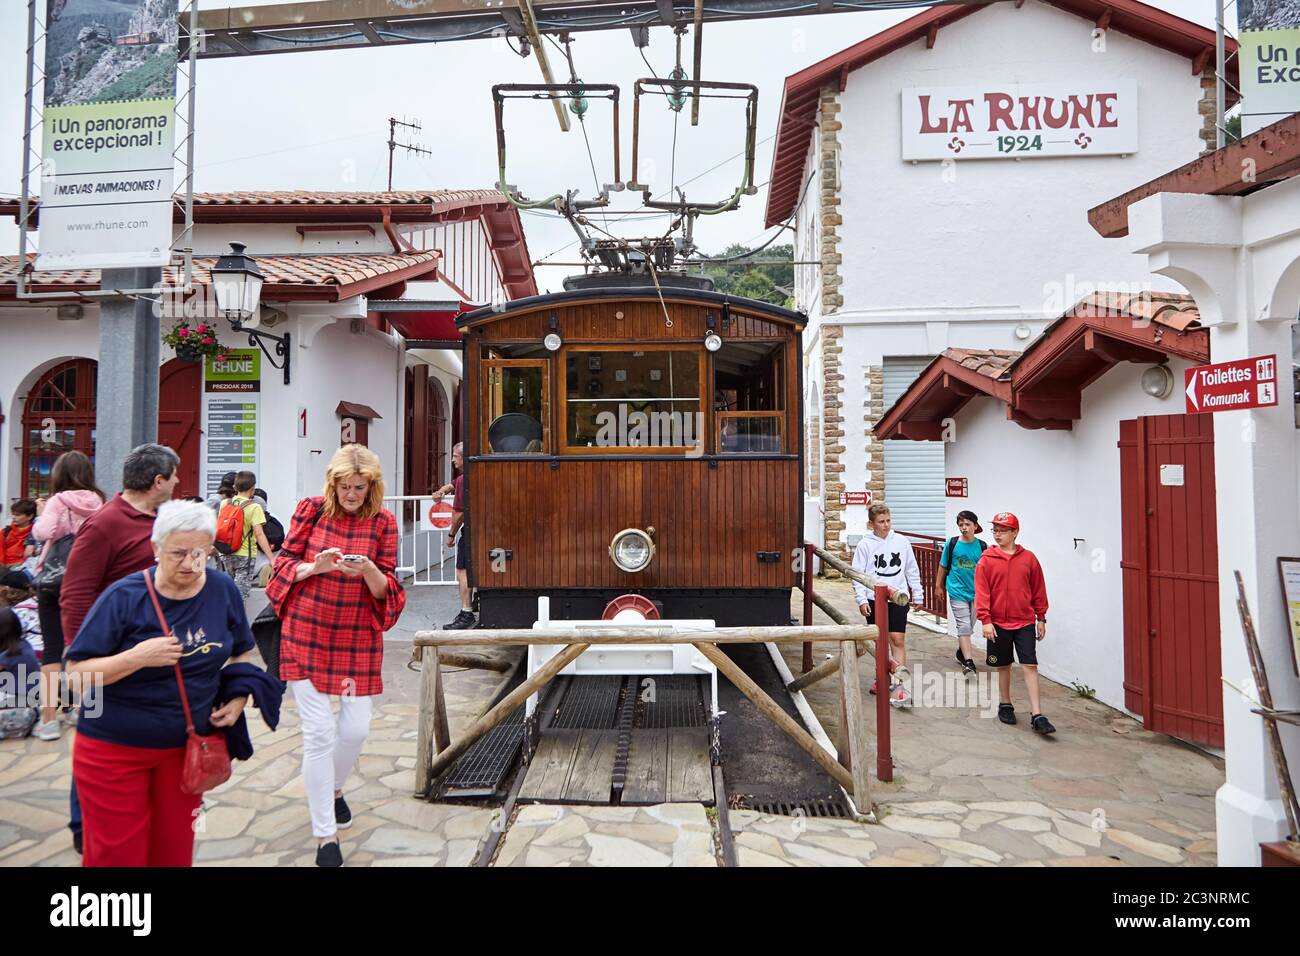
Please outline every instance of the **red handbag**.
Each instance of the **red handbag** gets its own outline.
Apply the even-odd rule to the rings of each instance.
[[[193,795],[200,795],[226,782],[232,776],[232,767],[224,731],[205,736],[196,734],[179,660],[175,665],[176,677],[187,725],[187,739],[180,785],[182,792]],[[172,632],[161,609],[150,574],[147,570],[143,572],[149,593],[164,634],[170,636]]]

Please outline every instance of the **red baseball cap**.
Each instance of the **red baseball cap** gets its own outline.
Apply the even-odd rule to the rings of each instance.
[[[1010,512],[1003,511],[996,514],[991,518],[991,525],[999,525],[1016,530],[1020,530],[1020,524],[1016,515]]]

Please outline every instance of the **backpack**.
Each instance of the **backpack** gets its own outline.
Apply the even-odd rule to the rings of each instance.
[[[942,566],[943,556],[947,554],[949,561],[949,566],[951,566],[953,551],[960,536],[952,536],[949,540],[944,550],[941,554],[940,561]],[[986,542],[980,538],[976,538],[980,546],[981,557],[988,546]]]
[[[273,551],[278,551],[281,547],[285,538],[285,530],[281,522],[276,518],[270,514],[266,514],[266,522],[262,527],[268,543]]]
[[[221,506],[217,519],[217,526],[214,545],[219,554],[229,555],[241,550],[250,534],[246,537],[244,531],[244,509],[252,502],[247,500],[240,504],[226,503]]]

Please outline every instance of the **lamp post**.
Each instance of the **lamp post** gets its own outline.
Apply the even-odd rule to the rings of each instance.
[[[286,386],[290,384],[291,342],[289,333],[279,336],[243,326],[243,322],[255,316],[259,309],[264,277],[253,257],[245,254],[245,243],[231,242],[231,252],[220,257],[210,271],[211,282],[219,311],[226,317],[233,331],[247,333],[250,345],[256,344],[263,351],[272,367],[283,370],[283,381]],[[274,343],[274,354],[267,348],[266,341]],[[282,360],[277,364],[276,355]]]

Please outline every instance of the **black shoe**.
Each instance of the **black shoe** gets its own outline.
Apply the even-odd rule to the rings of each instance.
[[[955,653],[955,659],[958,664],[964,668],[966,666],[968,659],[963,654],[959,646]]]
[[[1056,729],[1046,717],[1042,713],[1031,716],[1031,727],[1038,733],[1042,735],[1049,735],[1055,733]]]
[[[967,675],[974,676],[977,672],[977,668],[973,659],[967,658],[963,663],[963,670]]]
[[[352,824],[352,814],[345,800],[342,796],[337,796],[334,801],[334,810],[337,827],[344,829],[349,828]]]
[[[316,866],[321,867],[337,868],[343,866],[343,859],[340,846],[336,840],[319,846],[316,857]]]
[[[462,609],[452,621],[444,625],[444,629],[470,629],[474,627],[476,619],[472,611]]]
[[[73,846],[75,851],[78,855],[82,855],[83,851],[83,835],[81,831],[74,831],[72,834]]]
[[[998,719],[1005,724],[1016,724],[1017,722],[1013,705],[1009,703],[1001,703],[998,709]]]

